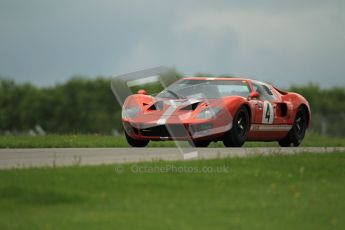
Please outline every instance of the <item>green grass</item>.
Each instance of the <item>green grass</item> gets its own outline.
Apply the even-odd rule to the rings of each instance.
[[[58,147],[56,148],[65,147],[129,147],[124,136],[116,136],[118,137],[102,135],[49,135],[45,136],[0,136],[0,148],[47,148]],[[318,146],[322,147],[329,146],[345,146],[345,138],[340,138],[321,136],[314,133],[307,133],[307,134],[301,146]],[[270,147],[278,146],[278,142],[247,142],[244,147],[261,147],[272,146]],[[175,145],[173,141],[151,141],[148,147],[174,147]],[[210,145],[210,147],[224,147],[221,141]]]
[[[300,155],[238,158],[175,162],[160,162],[106,166],[54,168],[10,170],[0,170],[0,229],[151,229],[286,229],[343,229],[345,224],[344,214],[345,206],[345,153],[334,153],[332,154],[304,154]],[[227,167],[229,172],[217,173],[187,173],[172,171],[164,173],[136,173],[130,170],[136,168],[164,167],[172,165],[176,167],[195,168],[210,167],[215,170],[219,167]],[[116,172],[120,167],[124,167],[122,173]]]

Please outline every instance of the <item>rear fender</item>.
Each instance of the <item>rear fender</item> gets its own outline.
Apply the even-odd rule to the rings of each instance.
[[[307,114],[307,125],[309,128],[311,117],[311,110],[308,102],[302,95],[295,93],[290,92],[286,95],[282,96],[282,98],[283,102],[284,102],[291,106],[291,111],[289,115],[289,119],[288,122],[289,124],[293,124],[297,113],[299,108],[302,107],[306,110]]]

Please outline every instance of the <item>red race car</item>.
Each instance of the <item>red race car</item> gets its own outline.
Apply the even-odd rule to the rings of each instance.
[[[186,140],[196,147],[207,147],[211,141],[222,141],[226,147],[240,147],[247,141],[278,141],[281,146],[299,146],[305,135],[306,130],[310,122],[311,111],[307,100],[302,96],[296,93],[282,91],[271,85],[254,80],[238,78],[196,78],[183,78],[172,84],[155,96],[146,95],[145,90],[139,90],[137,94],[127,97],[122,107],[122,120],[127,140],[130,145],[136,147],[145,147],[150,141],[175,140]]]

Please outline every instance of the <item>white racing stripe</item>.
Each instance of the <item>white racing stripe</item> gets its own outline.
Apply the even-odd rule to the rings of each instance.
[[[183,106],[185,106],[193,104],[202,101],[195,99],[190,99],[183,101],[170,100],[162,101],[166,104],[170,106],[166,109],[166,110],[162,115],[160,119],[158,119],[157,124],[162,125],[160,124],[165,124],[166,122],[175,111],[179,108]],[[190,115],[189,113],[188,115]]]
[[[256,124],[252,124],[250,130],[253,131],[289,131],[292,127],[292,125],[264,125]]]

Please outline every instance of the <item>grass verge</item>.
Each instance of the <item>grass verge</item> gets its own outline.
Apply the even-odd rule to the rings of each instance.
[[[118,137],[102,135],[49,135],[45,136],[0,136],[0,148],[50,148],[87,147],[129,147],[124,136],[116,136]],[[317,147],[338,146],[345,146],[345,138],[338,138],[322,136],[314,133],[308,133],[303,141],[301,146],[313,146]],[[248,142],[243,146],[248,147],[275,147],[279,146],[277,142]],[[148,147],[175,147],[174,141],[151,141]],[[210,147],[225,147],[221,141],[216,143],[211,143]]]
[[[333,154],[307,154],[287,156],[254,157],[175,162],[160,162],[105,166],[11,170],[0,171],[0,229],[138,229],[313,229],[342,229],[345,224],[343,213],[345,206],[345,153],[335,153]]]

